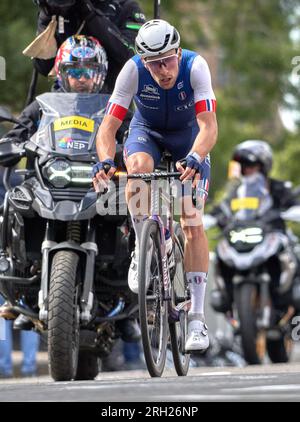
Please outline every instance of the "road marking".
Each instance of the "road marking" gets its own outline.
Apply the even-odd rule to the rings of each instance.
[[[151,401],[161,401],[168,402],[166,401],[175,402],[183,402],[196,401],[205,400],[203,401],[212,400],[216,401],[220,400],[224,400],[228,401],[228,399],[232,400],[233,399],[240,400],[241,396],[237,395],[213,394],[206,393],[208,394],[190,395],[169,395],[151,396]]]
[[[278,376],[276,375],[242,375],[238,376],[238,379],[243,380],[250,380],[267,379],[271,379],[278,378]]]
[[[253,391],[257,392],[259,391],[263,392],[286,391],[296,391],[300,390],[300,385],[298,384],[292,385],[294,384],[289,384],[291,385],[270,385],[258,386],[250,387],[230,388],[225,388],[220,391],[227,392],[232,392],[236,391],[243,392],[249,392]]]
[[[219,376],[228,375],[232,375],[232,372],[208,372],[199,374],[201,376]]]

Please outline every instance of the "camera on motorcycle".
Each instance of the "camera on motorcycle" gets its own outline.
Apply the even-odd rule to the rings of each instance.
[[[47,6],[52,9],[64,9],[69,8],[75,5],[77,1],[78,0],[36,0],[35,2],[39,7]]]
[[[79,1],[77,0],[35,0],[35,3],[41,8],[45,10],[48,14],[53,15],[59,15],[64,16],[69,10],[71,8]]]

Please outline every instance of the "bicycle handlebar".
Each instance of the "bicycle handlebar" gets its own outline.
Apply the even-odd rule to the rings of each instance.
[[[133,174],[127,175],[129,174],[125,173],[116,174],[113,178],[119,179],[123,177],[125,177],[128,179],[133,179],[152,180],[174,178],[179,178],[182,174],[179,172],[167,172],[161,171],[163,172],[155,172],[145,173]]]

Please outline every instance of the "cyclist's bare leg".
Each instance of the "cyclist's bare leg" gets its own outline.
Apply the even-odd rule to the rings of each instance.
[[[148,185],[144,181],[140,180],[128,180],[126,188],[126,199],[130,214],[132,218],[137,240],[140,241],[141,230],[138,223],[141,218],[148,216],[150,211],[149,206],[150,206],[149,193]],[[148,154],[143,152],[139,152],[131,155],[127,158],[126,162],[126,166],[128,174],[151,172],[154,170],[154,165],[153,158]],[[136,220],[137,224],[134,224]]]
[[[133,253],[131,263],[128,274],[128,283],[130,288],[134,293],[138,293],[137,266],[139,251],[139,243],[140,243],[143,226],[149,215],[150,208],[149,189],[147,184],[143,180],[137,179],[139,180],[128,180],[126,188],[126,199],[136,237],[135,251]],[[152,157],[148,153],[140,152],[130,155],[127,159],[125,164],[126,164],[128,174],[144,173],[152,172],[154,169],[154,162]],[[149,250],[149,255],[152,253]]]
[[[209,253],[207,237],[204,228],[202,221],[203,208],[200,210],[196,209],[192,202],[192,198],[189,196],[185,196],[182,200],[182,210],[181,223],[183,231],[185,235],[185,259],[184,263],[186,272],[202,272],[207,273],[209,264]]]
[[[208,269],[209,263],[209,252],[207,239],[202,222],[203,206],[201,210],[194,208],[191,196],[185,196],[182,200],[183,205],[182,210],[181,224],[185,235],[185,269],[190,287],[191,297],[191,307],[189,313],[189,324],[188,337],[186,345],[186,350],[205,350],[209,344],[207,333],[207,328],[205,324],[204,309],[204,303]]]

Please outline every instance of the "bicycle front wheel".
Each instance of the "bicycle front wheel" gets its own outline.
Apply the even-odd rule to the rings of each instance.
[[[163,294],[163,273],[161,253],[160,233],[158,223],[150,218],[145,223],[143,229],[141,238],[139,262],[138,269],[139,297],[139,314],[145,360],[149,373],[153,377],[161,377],[165,366],[168,338],[168,320],[167,303],[164,299]]]

